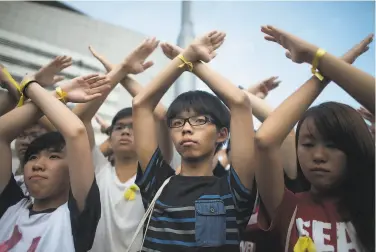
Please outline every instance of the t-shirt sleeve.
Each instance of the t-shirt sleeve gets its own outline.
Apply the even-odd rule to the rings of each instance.
[[[79,210],[76,201],[73,196],[72,192],[70,190],[68,202],[68,207],[70,211],[71,224],[72,228],[72,234],[74,242],[75,249],[77,252],[86,251],[90,250],[92,247],[98,223],[101,216],[101,206],[99,190],[98,186],[94,178],[92,185],[86,198],[85,207],[81,213]]]
[[[12,175],[7,185],[3,191],[0,195],[0,219],[4,214],[8,208],[16,204],[21,200],[26,197],[23,193],[22,189],[20,187],[17,183],[13,175]]]
[[[244,230],[247,225],[250,218],[252,214],[256,200],[257,190],[253,190],[251,191],[246,188],[241,182],[235,170],[231,166],[227,176],[227,179],[232,196],[237,214],[237,222],[240,230]]]
[[[290,225],[291,219],[295,210],[297,206],[298,199],[297,199],[296,195],[287,189],[285,189],[283,199],[279,207],[278,208],[277,213],[272,220],[268,217],[267,211],[261,199],[260,202],[257,221],[258,227],[262,230],[269,233],[274,233],[280,240],[281,244],[285,244],[286,236]]]
[[[159,148],[157,148],[152,157],[144,172],[141,169],[140,164],[138,167],[137,175],[136,179],[136,183],[140,189],[145,209],[152,200],[155,194],[162,185],[166,179],[174,175],[175,175],[175,170],[165,161]]]
[[[95,169],[95,174],[98,174],[103,168],[107,166],[109,162],[106,158],[101,151],[98,146],[94,146],[92,151],[92,155],[94,167]]]

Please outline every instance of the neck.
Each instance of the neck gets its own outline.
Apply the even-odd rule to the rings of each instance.
[[[315,198],[321,201],[324,200],[332,200],[336,201],[340,198],[341,194],[341,190],[339,188],[327,190],[322,190],[318,189],[313,186],[311,186],[310,192],[313,196]]]
[[[127,181],[136,174],[137,171],[138,161],[136,157],[121,157],[115,156],[115,167],[116,173],[120,181],[123,183]]]
[[[210,156],[202,159],[195,160],[183,159],[182,157],[181,166],[181,170],[180,175],[185,176],[212,176],[213,174],[213,157],[211,154]]]
[[[55,209],[59,207],[68,201],[68,193],[63,193],[60,195],[52,198],[40,199],[34,199],[34,204],[33,202],[32,210],[37,211],[41,211],[49,209]]]

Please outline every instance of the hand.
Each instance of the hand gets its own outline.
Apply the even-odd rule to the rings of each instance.
[[[274,76],[264,80],[259,83],[248,88],[247,91],[253,94],[262,99],[263,99],[268,95],[269,91],[270,91],[278,87],[281,82],[282,81],[278,80],[278,76]]]
[[[72,65],[72,58],[67,56],[58,56],[52,61],[48,64],[44,66],[34,75],[39,84],[44,87],[51,86],[64,79],[64,77],[62,76],[55,76],[56,74],[60,72],[64,69]]]
[[[102,119],[99,115],[95,115],[95,119],[98,124],[100,125],[100,129],[102,133],[106,134],[108,129],[109,129],[110,125]]]
[[[128,73],[133,74],[138,74],[143,72],[147,69],[151,67],[154,63],[150,61],[145,62],[146,58],[150,56],[154,51],[157,47],[159,43],[159,41],[154,38],[150,38],[152,39],[147,39],[133,51],[127,57],[122,64],[125,69],[127,69]]]
[[[161,47],[162,50],[166,57],[172,60],[173,59],[183,52],[183,49],[181,47],[168,43],[164,42],[166,43],[161,43],[160,47]]]
[[[368,121],[371,125],[368,125],[370,131],[374,138],[375,134],[375,116],[366,109],[363,107],[361,107],[361,108],[357,110],[361,115],[364,119],[364,120]]]
[[[286,57],[297,63],[303,63],[305,62],[311,64],[315,54],[317,53],[318,47],[307,42],[291,34],[279,29],[269,25],[265,26],[262,26],[261,31],[266,34],[265,39],[279,44],[287,50]]]
[[[91,53],[95,58],[101,62],[101,63],[105,68],[107,72],[110,72],[113,68],[114,66],[103,56],[97,53],[92,46],[89,46],[89,49]]]
[[[350,64],[351,64],[361,55],[369,50],[369,45],[373,40],[374,34],[370,34],[358,44],[357,44],[352,48],[345,54],[341,57],[344,61]]]
[[[196,38],[183,52],[184,57],[189,61],[193,63],[193,62],[202,61],[207,63],[217,56],[216,50],[223,44],[226,34],[222,32],[213,31],[208,33],[201,37]]]
[[[100,76],[97,74],[91,74],[89,75],[75,78],[69,81],[61,86],[62,90],[67,93],[67,98],[66,96],[67,101],[75,103],[84,103],[99,97],[101,96],[103,92],[108,91],[110,88],[109,81],[106,76]]]

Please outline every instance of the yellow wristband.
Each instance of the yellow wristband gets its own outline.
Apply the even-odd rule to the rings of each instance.
[[[319,64],[319,61],[326,52],[325,50],[320,48],[321,49],[318,49],[312,62],[312,66],[311,70],[312,74],[314,74],[321,82],[324,78],[317,69]]]
[[[67,103],[66,102],[65,98],[67,97],[67,93],[62,90],[61,87],[57,87],[55,90],[57,94],[59,97],[58,99],[62,101],[63,103]]]
[[[20,87],[18,83],[14,79],[11,75],[6,68],[2,68],[4,69],[1,69],[3,73],[9,82],[20,92]]]
[[[19,103],[18,101],[17,107],[19,107],[23,105],[25,100],[25,97],[24,90],[27,85],[30,81],[30,79],[25,79],[20,83],[19,88],[20,94]]]
[[[193,65],[192,63],[187,61],[184,57],[184,56],[180,54],[181,55],[176,56],[184,63],[180,65],[179,64],[179,68],[184,68],[182,67],[187,66],[189,71],[192,72],[193,70]]]

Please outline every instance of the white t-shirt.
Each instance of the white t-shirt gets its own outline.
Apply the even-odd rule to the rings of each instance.
[[[32,203],[30,199],[24,196],[19,186],[13,176],[4,190],[0,195],[0,251],[19,252],[24,252],[28,251],[37,252],[80,252],[87,251],[93,243],[95,232],[100,216],[100,210],[99,191],[96,182],[94,181],[87,197],[84,211],[79,212],[75,201],[71,193],[68,202],[55,209],[49,209],[38,212],[31,210]]]
[[[93,246],[91,250],[93,252],[115,252],[126,251],[137,228],[145,212],[141,196],[139,191],[136,191],[136,196],[134,200],[127,200],[124,196],[125,191],[135,182],[136,175],[124,183],[120,182],[116,174],[115,168],[110,164],[97,147],[95,147],[93,151],[93,158],[96,171],[96,178],[100,192],[101,202],[101,218],[98,225]],[[142,239],[142,232],[140,232],[135,243],[134,244],[131,251],[138,251],[141,245]]]

